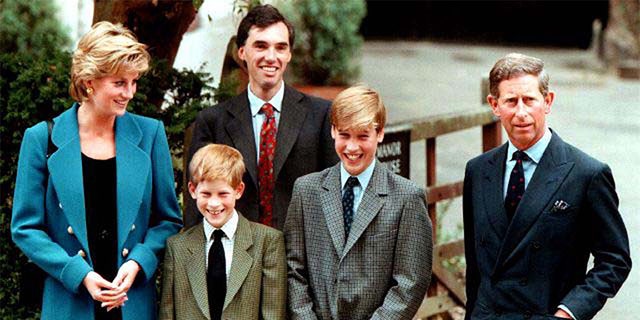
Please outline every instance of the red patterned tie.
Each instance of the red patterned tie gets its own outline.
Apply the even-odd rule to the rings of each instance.
[[[260,141],[258,169],[259,187],[260,209],[260,216],[259,218],[261,223],[270,226],[272,225],[273,200],[274,182],[273,162],[276,145],[276,134],[277,130],[273,106],[266,102],[261,109],[265,117],[260,134]]]

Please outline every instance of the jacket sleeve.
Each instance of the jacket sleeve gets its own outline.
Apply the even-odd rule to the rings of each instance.
[[[273,232],[273,236],[269,237],[263,260],[261,298],[262,307],[261,308],[262,319],[267,320],[278,320],[286,318],[287,292],[287,275],[286,256],[284,238],[281,231]]]
[[[168,243],[163,264],[162,283],[162,288],[159,319],[164,320],[172,320],[175,318],[174,293],[174,261],[172,244]]]
[[[150,154],[152,166],[153,183],[152,188],[152,202],[149,228],[146,233],[144,241],[135,245],[126,259],[136,261],[144,272],[145,279],[148,281],[152,279],[157,268],[160,256],[165,247],[165,244],[168,237],[178,232],[182,225],[180,215],[180,209],[176,197],[174,187],[174,177],[170,153],[164,127],[161,121],[157,121],[156,135],[154,139],[153,147]]]
[[[289,319],[303,319],[307,320],[318,319],[313,309],[313,302],[310,293],[308,273],[306,262],[306,256],[302,201],[299,188],[299,179],[294,185],[292,199],[288,211],[284,227],[287,255],[288,277],[288,295]]]
[[[603,165],[593,175],[589,184],[586,198],[587,208],[585,213],[589,215],[592,239],[591,252],[594,257],[594,267],[590,269],[581,283],[575,287],[562,299],[561,304],[565,305],[578,319],[591,319],[603,306],[606,300],[613,297],[620,288],[630,272],[631,262],[628,235],[623,221],[618,209],[618,199],[615,189],[615,184],[610,169],[607,165]]]
[[[47,189],[51,187],[45,156],[48,138],[46,123],[43,122],[26,130],[22,142],[18,162],[16,182],[14,192],[11,228],[12,239],[27,257],[52,277],[61,282],[67,290],[77,293],[84,278],[92,269],[86,261],[78,254],[71,255],[57,243],[51,239],[46,222],[46,213],[45,200]]]
[[[472,172],[468,163],[465,172],[463,192],[463,216],[464,238],[464,242],[466,266],[466,314],[465,319],[470,319],[477,298],[477,294],[479,283],[479,273],[477,265],[475,246],[475,238],[474,221],[473,217],[474,213],[473,207]]]
[[[432,258],[432,225],[427,213],[425,192],[421,189],[417,189],[415,193],[407,196],[398,228],[393,271],[393,279],[397,284],[390,288],[381,306],[374,313],[371,319],[410,319],[414,316],[423,300],[431,280]]]

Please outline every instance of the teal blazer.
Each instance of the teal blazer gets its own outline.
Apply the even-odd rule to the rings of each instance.
[[[29,259],[46,271],[47,275],[44,285],[42,319],[93,319],[93,300],[82,284],[84,278],[92,269],[87,233],[80,143],[77,116],[78,104],[54,118],[52,141],[58,149],[47,160],[45,154],[47,149],[48,131],[46,123],[41,122],[25,131],[20,151],[13,205],[11,230],[13,240]],[[155,274],[167,238],[181,229],[180,209],[175,194],[171,159],[163,123],[157,120],[126,113],[115,120],[118,233],[118,266],[129,260],[135,260],[142,268],[128,293],[129,301],[122,307],[123,319],[156,319],[156,303]],[[50,175],[47,180],[47,166]]]

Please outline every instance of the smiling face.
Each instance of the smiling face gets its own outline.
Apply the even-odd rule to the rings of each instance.
[[[189,191],[192,197],[196,202],[197,208],[209,224],[215,228],[221,228],[232,216],[235,206],[236,200],[240,198],[244,189],[244,184],[240,183],[236,189],[232,188],[227,181],[219,178],[214,180],[206,180],[199,182],[196,187],[192,182],[189,182]]]
[[[539,84],[538,77],[533,75],[526,74],[501,81],[498,86],[498,98],[489,95],[487,99],[492,108],[495,115],[500,118],[501,122],[514,146],[520,150],[525,150],[532,146],[544,135],[546,128],[546,115],[550,113],[552,104],[554,100],[554,92],[550,91],[546,96],[543,96],[539,89]]]
[[[91,107],[89,108],[98,115],[103,117],[120,116],[124,114],[129,101],[133,98],[137,89],[137,81],[139,77],[139,72],[124,72],[118,74],[99,78],[86,81],[86,87],[93,90],[92,94],[88,94],[88,99],[83,103]]]
[[[378,143],[382,142],[384,137],[383,130],[378,131],[372,127],[365,129],[351,129],[341,130],[332,125],[332,135],[335,145],[335,149],[346,171],[352,176],[356,176],[363,172],[375,159]]]
[[[238,53],[240,59],[246,62],[249,76],[251,89],[254,94],[267,102],[279,90],[287,65],[291,58],[288,29],[283,22],[278,22],[267,27],[261,28],[254,26],[250,29],[245,45],[239,48]]]

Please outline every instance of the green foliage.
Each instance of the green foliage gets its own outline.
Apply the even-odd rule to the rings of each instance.
[[[361,0],[294,0],[284,4],[283,12],[294,24],[296,35],[294,47],[294,57],[291,63],[294,75],[298,82],[317,85],[347,85],[359,76],[359,61],[360,49],[363,41],[359,33],[360,24],[366,13],[365,1]]]
[[[42,56],[48,54],[51,49],[67,46],[69,41],[64,34],[60,25],[53,17],[54,5],[52,1],[46,0],[32,0],[28,1],[14,0],[2,0],[0,3],[0,47],[3,53],[21,53],[28,52],[37,56]]]

